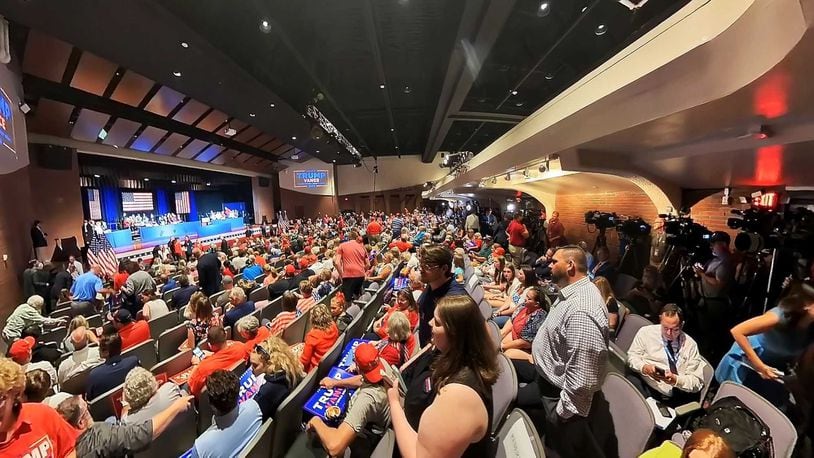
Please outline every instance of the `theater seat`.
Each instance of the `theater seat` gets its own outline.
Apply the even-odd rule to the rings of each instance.
[[[317,368],[317,380],[320,380],[327,375],[330,369],[338,359],[343,349],[346,342],[346,334],[342,332],[332,347],[324,355]]]
[[[306,328],[310,318],[310,310],[298,317],[283,331],[282,336],[283,340],[289,345],[292,345],[303,342],[306,330]]]
[[[370,458],[391,458],[394,453],[396,445],[396,439],[394,429],[387,429],[372,453]]]
[[[61,384],[60,388],[62,392],[66,392],[75,395],[81,395],[85,393],[88,376],[93,367],[91,367],[70,377],[66,381]]]
[[[123,390],[123,384],[122,384],[100,395],[96,398],[88,402],[88,408],[91,415],[95,421],[104,421],[110,417],[116,417],[116,413],[121,410],[121,407],[116,407],[113,403],[121,400],[121,394]]]
[[[133,454],[137,458],[150,458],[158,456],[163,456],[172,457],[181,456],[194,446],[194,442],[197,437],[196,427],[197,423],[196,418],[196,412],[194,408],[190,408],[181,413],[170,423],[162,434],[152,442],[148,449],[139,453]]]
[[[496,434],[498,443],[496,458],[514,458],[518,457],[527,458],[545,458],[546,454],[544,448],[543,443],[538,434],[536,429],[531,420],[526,413],[518,409],[513,409],[509,414],[506,420]]]
[[[653,323],[643,316],[634,314],[629,314],[626,318],[622,326],[618,329],[615,340],[615,344],[626,353],[629,349],[639,329],[645,326],[652,325]]]
[[[497,323],[490,319],[486,321],[487,329],[498,350],[500,349],[500,344],[502,339],[501,336],[501,331]]]
[[[57,344],[61,343],[66,336],[67,331],[65,326],[60,326],[53,329],[47,332],[42,334],[37,340],[41,343],[57,343]]]
[[[270,454],[272,442],[273,424],[274,419],[269,419],[263,423],[263,424],[253,439],[244,449],[239,456],[239,458],[268,458]]]
[[[470,293],[469,293],[474,302],[480,304],[483,300],[485,295],[485,291],[484,290],[480,285],[476,285],[471,291]]]
[[[493,308],[485,299],[480,301],[479,305],[479,309],[481,313],[482,316],[485,320],[491,318],[493,312]]]
[[[609,372],[603,382],[601,390],[608,404],[615,434],[620,458],[637,458],[646,448],[655,426],[654,417],[644,398],[631,382],[618,373]]]
[[[515,370],[513,365],[509,358],[501,353],[498,356],[498,362],[500,373],[496,382],[492,387],[493,409],[493,418],[490,430],[493,435],[504,419],[506,413],[514,402],[516,398],[519,384]]]
[[[187,337],[187,329],[186,324],[182,323],[159,334],[157,348],[158,360],[162,361],[169,358],[177,353],[179,347]]]
[[[318,382],[316,370],[312,370],[279,406],[275,416],[273,426],[274,430],[272,436],[272,458],[279,458],[283,457],[291,446],[301,429],[301,425],[303,418],[303,412],[302,407],[307,399],[314,391]]]
[[[122,353],[122,357],[125,357],[133,355],[137,356],[141,366],[147,368],[154,366],[157,362],[155,342],[152,338],[148,340],[128,349]]]
[[[156,338],[162,334],[166,330],[171,328],[179,323],[178,313],[174,311],[170,311],[168,314],[154,318],[148,321],[150,331],[150,335],[154,338]]]

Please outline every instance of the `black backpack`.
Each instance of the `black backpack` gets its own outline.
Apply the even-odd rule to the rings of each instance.
[[[696,419],[691,426],[692,431],[702,428],[713,430],[723,437],[738,457],[749,458],[773,458],[773,444],[769,428],[747,407],[736,397],[730,396],[719,399],[708,408],[705,415]]]

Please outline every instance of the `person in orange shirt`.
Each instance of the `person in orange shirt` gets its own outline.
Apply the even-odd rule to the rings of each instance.
[[[119,291],[128,279],[129,275],[125,268],[125,264],[122,260],[119,264],[117,273],[113,277],[113,285],[114,291]]]
[[[259,342],[265,340],[270,337],[270,330],[265,326],[261,326],[260,323],[256,317],[252,315],[248,315],[239,319],[236,323],[235,327],[237,332],[243,339],[246,353],[246,359],[253,350],[255,345]]]
[[[372,218],[367,226],[366,231],[369,241],[369,243],[373,244],[378,243],[380,239],[380,235],[382,231],[382,225],[378,222],[376,218]]]
[[[150,339],[151,338],[150,329],[148,323],[142,320],[138,321],[134,320],[130,311],[121,307],[113,315],[113,324],[122,341],[122,350],[126,350]]]
[[[23,402],[26,378],[22,367],[9,359],[0,357],[0,426],[0,456],[11,457],[35,456],[60,458],[74,455],[76,439],[79,432],[72,427],[52,408],[45,404]]]
[[[228,370],[236,363],[242,361],[246,356],[244,343],[227,340],[225,330],[219,326],[214,326],[209,328],[207,335],[207,345],[212,353],[202,360],[193,357],[193,365],[196,366],[190,374],[188,381],[190,392],[197,398],[205,386],[207,377],[214,372],[221,369]]]
[[[319,364],[325,354],[334,344],[339,336],[339,331],[337,326],[332,317],[328,307],[324,304],[318,304],[311,309],[311,330],[306,334],[303,348],[300,360],[306,373]]]

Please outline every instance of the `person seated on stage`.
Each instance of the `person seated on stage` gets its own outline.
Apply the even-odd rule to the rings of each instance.
[[[120,336],[116,333],[103,334],[100,340],[99,349],[100,355],[105,361],[90,371],[86,384],[86,399],[92,400],[123,383],[127,374],[132,368],[136,367],[139,363],[138,357],[134,355],[123,357],[121,356],[122,348],[122,341]]]
[[[596,249],[596,257],[597,261],[596,264],[592,270],[590,270],[592,279],[602,276],[606,278],[611,282],[615,281],[617,271],[616,268],[610,260],[610,253],[607,246],[602,246]]]
[[[142,292],[141,301],[143,303],[142,314],[145,320],[149,321],[149,320],[163,316],[170,313],[168,306],[164,300],[159,297],[154,289],[148,288]]]
[[[54,385],[57,381],[57,374],[53,365],[46,361],[32,362],[32,351],[37,342],[34,338],[29,336],[18,340],[13,343],[8,350],[8,357],[21,366],[26,373],[36,370],[42,370],[46,372]]]
[[[187,339],[180,349],[190,349],[199,344],[207,335],[209,329],[214,326],[222,326],[222,320],[221,316],[214,312],[213,308],[210,302],[202,292],[198,292],[193,295],[187,308],[191,313],[191,317],[187,323]],[[224,295],[228,297],[228,293]]]
[[[249,280],[253,280],[263,274],[262,267],[261,267],[255,263],[255,258],[249,257],[246,261],[246,266],[242,272],[245,279]]]
[[[73,350],[70,356],[61,362],[57,370],[57,376],[56,383],[61,384],[74,375],[83,371],[90,367],[94,367],[102,363],[98,346],[88,346],[91,342],[88,335],[92,335],[95,340],[95,334],[89,332],[85,326],[79,326],[72,331],[69,336]]]
[[[211,406],[215,413],[212,425],[207,429],[195,440],[193,449],[192,456],[204,458],[213,457],[231,457],[240,455],[246,446],[251,442],[262,426],[262,412],[257,402],[253,399],[248,399],[238,405],[238,398],[240,390],[240,382],[238,376],[227,370],[216,370],[206,379],[207,394]]]
[[[698,401],[698,394],[704,385],[703,370],[705,365],[694,339],[682,331],[684,319],[682,310],[676,304],[668,304],[663,307],[659,316],[660,324],[645,326],[639,329],[628,351],[628,366],[638,374],[631,374],[627,377],[645,397],[652,397],[674,408],[687,402]]]
[[[187,305],[192,295],[199,290],[198,286],[190,283],[189,275],[182,275],[179,279],[179,289],[174,292],[172,298],[172,305],[176,310],[186,305]]]
[[[122,402],[121,424],[137,424],[149,419],[168,408],[174,402],[184,396],[176,383],[169,382],[165,383],[160,386],[154,375],[148,370],[141,367],[135,367],[126,376],[122,392]]]
[[[300,360],[306,373],[319,364],[323,357],[334,344],[339,336],[339,331],[327,306],[323,304],[318,304],[311,309],[310,314],[311,329],[306,333],[301,355]]]
[[[257,342],[252,348],[249,357],[250,367],[261,384],[254,398],[263,413],[263,422],[273,417],[282,402],[298,384],[304,376],[301,364],[285,341],[278,337],[269,337],[268,339]]]
[[[185,396],[176,400],[164,410],[152,417],[137,423],[123,425],[94,420],[91,415],[88,402],[80,396],[73,396],[59,404],[57,411],[65,420],[79,432],[75,443],[77,457],[94,456],[130,456],[136,452],[140,452],[149,448],[153,441],[161,435],[178,415],[190,408],[191,396]]]
[[[113,326],[122,339],[122,351],[126,350],[147,341],[151,338],[149,325],[145,320],[135,320],[130,311],[124,308],[120,308],[112,315]]]
[[[198,397],[205,386],[206,380],[212,373],[218,370],[228,370],[237,363],[244,360],[245,356],[245,346],[241,343],[227,339],[224,328],[219,326],[213,326],[208,329],[206,346],[211,353],[202,360],[193,356],[192,362],[195,367],[190,374],[188,381],[190,393]]]
[[[230,289],[229,294],[229,303],[224,313],[223,324],[224,327],[234,327],[235,323],[241,318],[255,311],[255,305],[253,301],[248,301],[244,289],[240,287]]]
[[[354,360],[359,376],[341,380],[325,378],[320,382],[322,386],[328,388],[341,387],[358,388],[348,406],[346,415],[338,427],[330,427],[319,417],[313,416],[305,428],[315,433],[330,456],[342,456],[347,448],[351,446],[353,456],[371,456],[376,440],[368,426],[372,424],[382,431],[390,422],[390,412],[386,388],[384,384],[382,372],[384,368],[377,349],[371,343],[362,343],[354,350]]]
[[[18,306],[8,317],[2,332],[2,335],[6,342],[11,342],[15,339],[20,338],[23,330],[28,326],[33,324],[35,325],[54,326],[65,323],[66,318],[51,319],[42,316],[41,312],[45,302],[41,296],[33,295],[24,303]]]
[[[257,343],[270,337],[270,331],[266,326],[262,326],[257,318],[251,315],[247,315],[237,321],[235,329],[238,334],[243,339],[247,357],[251,352]]]
[[[301,315],[305,313],[313,307],[316,303],[315,299],[313,296],[313,290],[309,281],[307,280],[302,280],[299,284],[299,289],[300,299],[298,300],[297,309],[298,314]]]

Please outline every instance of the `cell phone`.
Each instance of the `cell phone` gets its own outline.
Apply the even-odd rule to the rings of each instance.
[[[655,367],[655,373],[657,376],[662,378],[666,376],[665,370],[664,369],[659,367]]]
[[[657,402],[656,405],[661,415],[667,418],[671,418],[673,416],[672,415],[669,410],[665,405],[660,402]]]
[[[206,355],[200,348],[196,347],[194,347],[192,351],[193,355],[199,359],[200,360],[201,360],[205,359]]]

